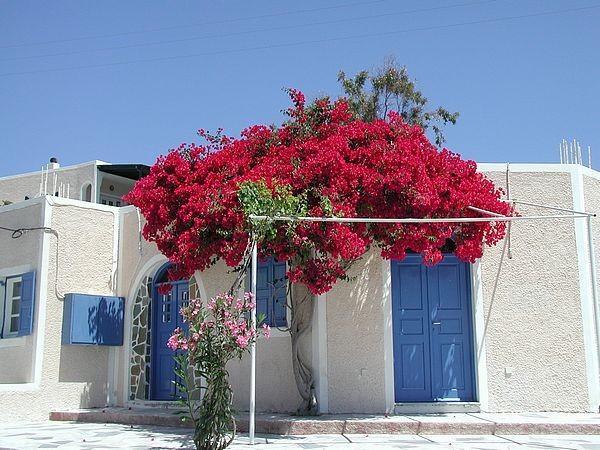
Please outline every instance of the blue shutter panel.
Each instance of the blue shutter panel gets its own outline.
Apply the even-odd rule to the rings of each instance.
[[[124,303],[124,298],[120,297],[91,295],[74,293],[66,293],[64,303],[62,338],[62,344],[75,345],[98,345],[119,346],[123,345]]]
[[[22,284],[21,287],[21,295],[19,317],[19,325],[18,336],[22,336],[31,335],[33,328],[33,322],[35,298],[35,272],[29,272],[21,275]]]
[[[259,261],[257,272],[257,294],[256,298],[257,308],[257,315],[264,314],[264,323],[270,326],[283,327],[287,325],[287,310],[286,312],[287,294],[286,263],[276,261],[272,256],[263,261]],[[247,278],[247,290],[250,291],[250,275]]]
[[[257,281],[256,304],[256,308],[257,318],[261,317],[261,315],[264,315],[264,323],[270,324],[269,305],[270,294],[269,271],[269,266],[267,262],[259,262],[257,270]]]
[[[104,296],[99,298],[97,309],[97,324],[96,343],[100,345],[123,346],[124,303],[123,297]]]
[[[273,283],[274,287],[273,304],[273,310],[272,308],[273,315],[270,326],[283,327],[287,325],[286,314],[287,291],[286,268],[286,262],[277,262],[273,261]]]

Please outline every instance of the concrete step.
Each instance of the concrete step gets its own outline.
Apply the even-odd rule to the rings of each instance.
[[[281,414],[256,414],[256,432],[284,435],[334,434],[403,434],[426,435],[451,434],[480,435],[553,434],[600,434],[600,414],[565,414],[539,413],[517,414],[463,413],[446,413],[442,414],[413,414],[386,416],[366,415],[324,415],[316,417],[299,417]],[[50,415],[50,420],[99,423],[115,423],[131,425],[146,425],[184,427],[191,427],[192,423],[183,423],[173,409],[141,407],[127,408],[112,407],[66,411],[53,411]],[[237,431],[244,432],[248,430],[248,415],[241,414],[236,419]]]

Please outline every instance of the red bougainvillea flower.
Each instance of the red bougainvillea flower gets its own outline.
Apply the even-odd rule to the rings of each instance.
[[[146,239],[153,242],[176,265],[170,274],[171,279],[188,277],[196,270],[203,270],[220,258],[232,267],[240,263],[248,242],[250,225],[238,197],[240,183],[249,181],[262,182],[271,189],[284,185],[294,195],[304,195],[310,216],[333,215],[343,217],[414,218],[476,217],[481,216],[467,207],[472,206],[508,215],[512,214],[511,206],[501,200],[502,191],[477,170],[475,162],[466,160],[446,149],[440,151],[431,144],[420,127],[405,124],[399,115],[391,113],[388,119],[365,122],[352,117],[346,100],[319,99],[307,106],[302,92],[290,90],[293,106],[286,112],[290,119],[279,127],[258,125],[246,128],[237,139],[199,132],[207,141],[206,145],[184,144],[158,159],[147,176],[139,181],[125,200],[139,207],[146,220],[143,232]],[[327,292],[337,280],[345,278],[347,267],[375,244],[383,257],[402,259],[409,252],[419,252],[427,265],[437,264],[443,257],[443,251],[452,251],[462,260],[472,262],[481,257],[484,245],[494,245],[505,236],[505,222],[390,224],[363,224],[300,222],[292,223],[278,223],[275,237],[259,244],[261,256],[273,256],[282,261],[294,260],[288,275],[291,281],[306,284],[313,293]],[[298,257],[313,252],[314,258]]]

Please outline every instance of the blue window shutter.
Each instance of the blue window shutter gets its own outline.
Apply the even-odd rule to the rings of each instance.
[[[257,318],[264,314],[264,323],[270,324],[269,301],[271,294],[269,281],[270,277],[269,275],[270,271],[269,260],[264,261],[259,261],[257,272],[257,280],[256,305]]]
[[[272,316],[270,326],[283,327],[287,325],[286,314],[287,292],[286,267],[286,262],[279,262],[273,261],[273,288],[274,290],[272,300],[273,303],[272,308]]]
[[[35,272],[29,272],[21,275],[22,284],[21,287],[21,295],[19,317],[19,325],[18,336],[22,336],[31,335],[33,328],[34,307],[35,301]]]
[[[98,344],[102,345],[119,346],[123,345],[124,306],[124,299],[121,297],[101,297],[98,304],[97,323],[97,335],[96,340]]]
[[[271,257],[259,262],[257,270],[257,291],[256,295],[257,311],[257,315],[264,315],[264,323],[270,326],[282,327],[287,325],[287,313],[286,309],[287,297],[286,262],[277,262],[273,257]],[[250,274],[248,275],[246,289],[250,291]]]
[[[124,305],[124,298],[120,297],[91,295],[74,293],[65,294],[63,318],[62,343],[70,345],[98,345],[119,346],[123,345]]]

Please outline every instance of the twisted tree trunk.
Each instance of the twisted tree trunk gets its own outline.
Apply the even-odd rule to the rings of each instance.
[[[301,349],[301,342],[310,330],[313,313],[312,297],[308,293],[305,295],[297,296],[292,294],[290,297],[291,319],[290,330],[292,351],[292,365],[297,388],[302,400],[297,412],[298,415],[316,415],[318,412],[318,405],[315,390],[313,373],[311,364],[306,355]]]

